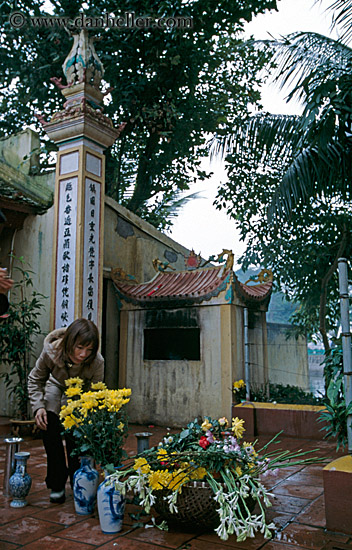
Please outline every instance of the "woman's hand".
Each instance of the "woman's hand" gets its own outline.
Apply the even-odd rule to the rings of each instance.
[[[47,428],[47,414],[45,409],[44,408],[40,408],[36,411],[35,416],[35,420],[36,424],[40,429],[45,431]]]
[[[7,273],[7,269],[3,268],[0,268],[0,293],[6,293],[12,288],[14,281],[8,277]]]

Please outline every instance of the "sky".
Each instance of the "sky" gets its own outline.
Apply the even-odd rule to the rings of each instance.
[[[214,176],[209,181],[193,185],[190,192],[199,192],[203,198],[194,200],[187,204],[176,219],[171,232],[170,237],[205,258],[221,252],[223,248],[231,249],[234,253],[236,262],[244,251],[245,247],[244,243],[240,242],[234,226],[234,222],[228,218],[224,210],[218,212],[213,204],[216,194],[216,190],[220,182],[226,181],[226,175],[223,165],[218,160],[214,165],[205,160],[204,169],[214,172]],[[256,39],[268,39],[271,35],[276,38],[298,31],[312,31],[337,38],[336,33],[330,31],[331,15],[324,13],[324,9],[332,4],[330,0],[317,1],[313,0],[278,0],[278,12],[273,10],[258,16],[251,22],[246,25],[246,34],[249,38],[252,34]],[[262,103],[266,111],[277,114],[295,114],[299,113],[300,106],[291,102],[287,104],[284,99],[285,94],[272,85],[268,85],[262,91]]]

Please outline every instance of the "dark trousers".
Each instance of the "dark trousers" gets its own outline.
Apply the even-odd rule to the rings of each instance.
[[[51,411],[47,411],[47,417],[48,423],[47,430],[41,432],[43,441],[47,456],[47,472],[46,481],[47,487],[54,491],[60,491],[64,489],[67,478],[70,477],[71,487],[73,484],[73,473],[79,468],[80,464],[79,460],[77,456],[70,456],[74,446],[74,442],[73,438],[65,435],[67,459],[65,453],[62,438],[63,427],[58,416]]]

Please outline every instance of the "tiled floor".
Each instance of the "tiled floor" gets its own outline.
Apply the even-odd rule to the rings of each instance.
[[[141,528],[141,522],[150,522],[149,518],[139,517],[137,508],[131,504],[127,504],[123,530],[117,535],[106,535],[101,532],[97,512],[91,516],[79,516],[75,513],[71,489],[67,490],[67,499],[64,505],[49,504],[49,492],[44,484],[45,470],[45,458],[40,440],[25,440],[20,449],[30,451],[28,471],[32,478],[32,486],[28,499],[28,507],[17,509],[9,507],[10,499],[0,496],[1,513],[0,518],[0,550],[10,550],[18,548],[29,550],[153,550],[177,549],[182,550],[228,550],[232,549],[253,550],[322,550],[352,550],[352,536],[329,532],[325,528],[325,519],[322,474],[322,465],[291,466],[281,470],[278,476],[271,478],[272,492],[272,506],[268,512],[268,517],[278,526],[272,541],[267,541],[260,535],[241,543],[233,536],[223,543],[215,533],[184,532],[171,529],[167,532],[154,528]],[[314,454],[334,458],[338,458],[333,444],[281,437],[280,449],[320,449]],[[137,448],[136,431],[152,431],[151,445],[157,443],[165,433],[165,429],[159,427],[131,426],[131,434],[128,439],[126,447],[129,454],[134,454]],[[1,438],[0,447],[0,482],[2,488],[5,457],[5,448]]]

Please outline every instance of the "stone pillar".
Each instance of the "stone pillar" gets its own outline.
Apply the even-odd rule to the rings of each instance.
[[[124,123],[116,129],[109,118],[103,114],[103,101],[104,95],[100,89],[100,84],[104,70],[94,48],[93,41],[88,35],[88,31],[84,28],[79,35],[75,35],[73,46],[62,67],[67,81],[67,86],[61,85],[61,79],[51,79],[60,89],[66,100],[63,110],[54,114],[49,122],[39,117],[48,135],[58,146],[55,192],[55,209],[51,319],[51,328],[66,327],[76,318],[83,317],[94,321],[100,329],[102,309],[103,250],[105,164],[104,150],[112,145],[124,127]]]

